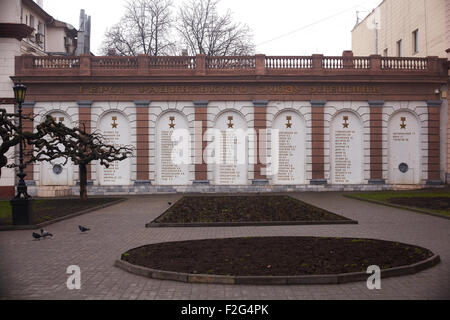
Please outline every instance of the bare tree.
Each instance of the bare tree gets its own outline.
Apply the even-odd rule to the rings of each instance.
[[[48,115],[47,119],[36,128],[37,133],[46,134],[45,138],[34,141],[34,150],[29,154],[30,158],[29,162],[40,161],[49,161],[60,158],[66,158],[65,165],[70,159],[74,164],[79,166],[80,182],[80,198],[83,200],[87,199],[87,165],[96,159],[103,166],[107,168],[114,162],[124,160],[133,155],[133,147],[129,146],[116,146],[106,144],[103,136],[99,133],[87,133],[85,128],[68,128],[62,123],[57,123]]]
[[[217,5],[220,0],[190,0],[183,4],[179,11],[176,28],[181,38],[181,42],[186,46],[190,54],[205,54],[209,56],[246,55],[252,54],[254,50],[253,38],[250,28],[245,24],[233,22],[232,12],[229,9],[222,17],[217,11]]]
[[[18,114],[14,113],[9,113],[4,109],[0,109],[0,141],[1,139],[0,148],[0,178],[1,176],[1,171],[3,167],[13,168],[18,167],[18,164],[13,162],[8,164],[8,159],[6,155],[12,148],[22,142],[23,149],[25,153],[25,158],[29,159],[27,153],[28,147],[40,142],[48,134],[43,131],[34,132],[22,131],[22,140],[19,132],[19,128],[15,121],[18,119]],[[29,115],[22,115],[22,120],[34,121],[33,117]],[[39,149],[34,160],[35,161],[40,161],[42,153]]]
[[[171,51],[174,43],[170,41],[170,34],[172,22],[171,14],[172,0],[128,0],[126,7],[126,12],[120,21],[106,32],[102,48],[103,54],[110,55],[133,56],[139,54],[145,54],[154,56],[165,55]]]
[[[15,123],[14,119],[16,115],[15,114],[7,113],[5,109],[0,109],[0,137],[1,141],[0,148],[0,178],[1,176],[1,169],[7,166],[8,162],[8,158],[6,157],[6,153],[13,147],[20,143],[20,137],[18,133],[18,128]]]

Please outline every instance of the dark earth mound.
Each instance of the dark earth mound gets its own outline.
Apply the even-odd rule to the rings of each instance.
[[[308,204],[288,196],[192,196],[188,197],[184,197],[153,222],[160,223],[206,223],[241,222],[271,222],[275,221],[279,222],[296,221],[342,221],[351,220]]]
[[[385,269],[413,264],[431,258],[434,254],[426,249],[396,242],[364,239],[301,237],[274,237],[250,238],[215,239],[164,243],[148,245],[128,251],[122,255],[122,260],[132,264],[154,269],[192,274],[208,274],[238,276],[289,276],[334,274],[356,272],[366,272],[368,267],[372,265],[378,265],[381,269]]]

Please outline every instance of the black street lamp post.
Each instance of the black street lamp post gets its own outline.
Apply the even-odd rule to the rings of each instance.
[[[17,187],[17,194],[13,200],[11,200],[13,223],[15,225],[30,225],[33,221],[33,212],[32,208],[33,200],[27,193],[27,186],[24,179],[26,177],[26,173],[24,173],[25,165],[24,167],[23,146],[22,123],[22,105],[25,99],[27,87],[22,84],[16,84],[14,87],[15,101],[18,107],[17,111],[19,123],[18,129],[19,139],[19,172],[17,175],[19,179]]]

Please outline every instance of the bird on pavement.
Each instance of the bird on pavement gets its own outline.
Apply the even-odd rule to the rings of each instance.
[[[40,240],[41,236],[40,234],[33,232],[32,237],[33,235],[33,238],[37,239],[35,240]]]
[[[47,231],[46,231],[43,229],[39,230],[41,231],[41,237],[45,238],[51,236],[49,237],[53,237],[53,235]]]
[[[80,224],[79,229],[80,231],[84,233],[85,232],[89,231],[91,229],[81,226]]]

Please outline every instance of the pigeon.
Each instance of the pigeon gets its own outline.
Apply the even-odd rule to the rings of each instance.
[[[41,231],[41,237],[45,238],[51,236],[49,237],[53,237],[53,235],[47,231],[46,231],[43,229],[39,230]]]
[[[40,240],[41,236],[40,234],[33,232],[32,237],[33,235],[33,238],[37,239],[35,240]]]
[[[168,202],[168,205],[171,206],[172,204],[172,202]]]
[[[79,228],[80,231],[84,233],[85,232],[89,231],[90,229],[87,228],[80,225]]]

